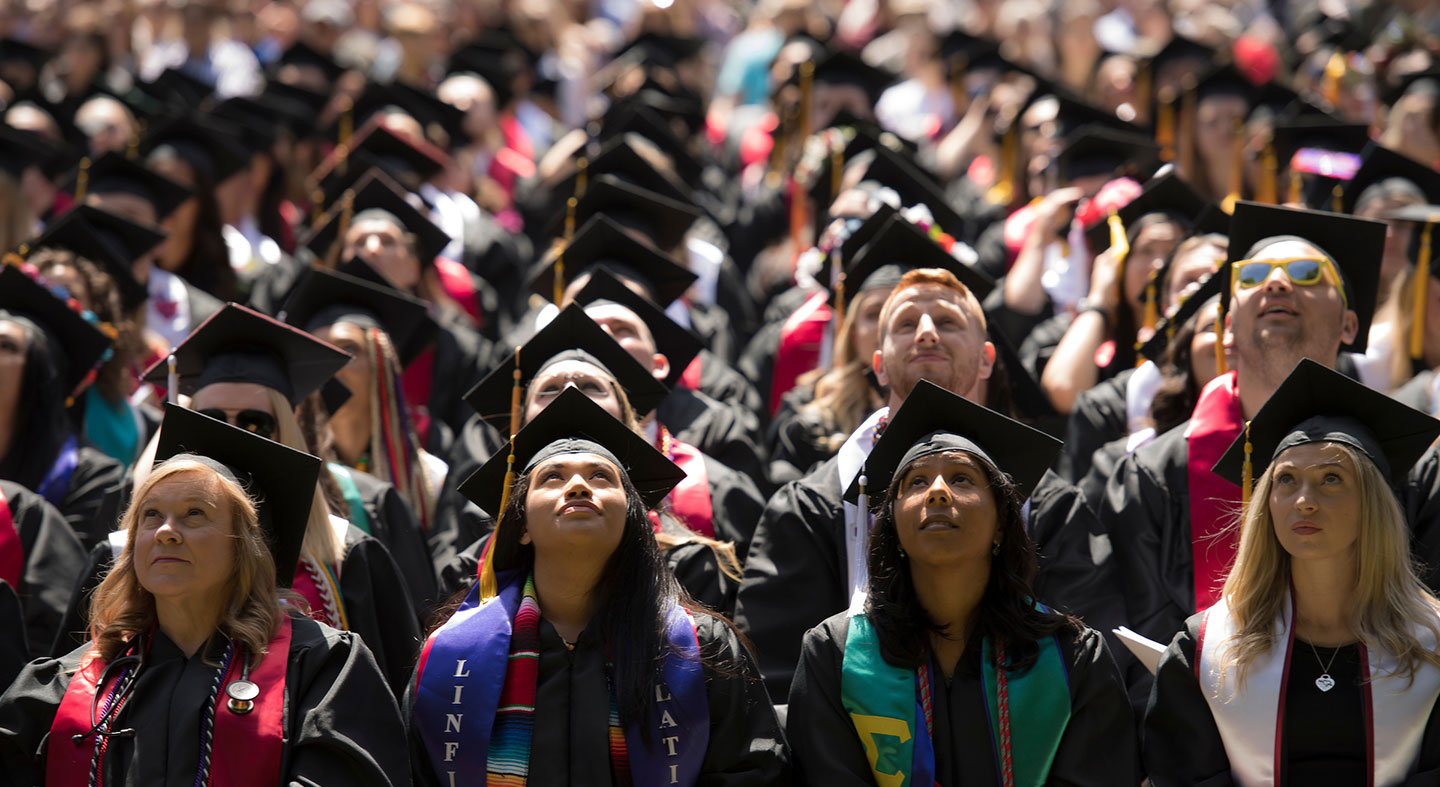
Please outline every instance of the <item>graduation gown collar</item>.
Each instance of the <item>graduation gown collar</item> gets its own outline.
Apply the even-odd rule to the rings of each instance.
[[[866,558],[868,553],[869,521],[869,512],[861,512],[856,505],[847,501],[843,503],[848,580],[847,597],[853,602],[863,596],[868,585],[868,572]],[[871,414],[847,439],[838,452],[836,465],[841,491],[848,489],[860,472],[878,437],[879,426],[889,414],[888,405]]]
[[[1238,530],[1228,526],[1241,499],[1240,488],[1211,470],[1245,426],[1239,395],[1236,372],[1232,371],[1213,380],[1202,390],[1186,430],[1187,450],[1186,466],[1190,520],[1190,537],[1193,571],[1194,609],[1206,609],[1218,599],[1220,586],[1228,573],[1238,541]]]
[[[1285,753],[1282,746],[1287,687],[1294,644],[1294,598],[1288,591],[1274,629],[1276,647],[1255,658],[1247,669],[1243,688],[1238,683],[1238,668],[1231,666],[1221,680],[1221,668],[1239,626],[1223,598],[1203,613],[1197,639],[1196,676],[1220,732],[1233,777],[1240,787],[1276,784]],[[1429,716],[1440,693],[1440,668],[1422,663],[1412,680],[1396,675],[1397,661],[1389,654],[1360,644],[1362,690],[1364,695],[1369,783],[1378,787],[1403,784],[1418,759]],[[1425,648],[1433,650],[1437,643],[1429,628],[1416,625],[1411,629]],[[1317,723],[1306,718],[1295,723]]]

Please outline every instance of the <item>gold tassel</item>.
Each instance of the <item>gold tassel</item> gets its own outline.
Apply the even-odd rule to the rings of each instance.
[[[129,139],[126,152],[127,159],[134,160],[138,158],[140,142],[146,133],[147,125],[145,119],[136,119],[136,131]]]
[[[815,66],[814,61],[807,61],[800,64],[799,69],[799,75],[800,97],[797,134],[800,139],[804,139],[811,133],[809,129],[813,88],[813,77]]]
[[[772,144],[772,150],[770,164],[770,170],[766,176],[766,184],[770,189],[778,188],[782,181],[786,158],[786,148],[789,113],[781,106],[777,106],[776,111],[777,119]]]
[[[353,133],[354,116],[353,103],[341,116],[339,120],[338,142],[342,145],[348,145]]]
[[[324,268],[331,270],[337,268],[340,262],[339,256],[345,244],[345,240],[354,212],[354,190],[347,190],[341,197],[342,208],[338,220],[336,237],[327,252],[324,262]]]
[[[24,264],[25,260],[20,254],[13,252],[7,252],[0,259],[0,265],[6,265],[19,267]]]
[[[1235,203],[1243,197],[1245,139],[1243,121],[1237,118],[1233,125],[1232,156],[1229,189],[1221,207],[1227,213],[1233,213]]]
[[[1223,304],[1217,316],[1214,330],[1215,336],[1215,356],[1217,375],[1222,375],[1228,373],[1228,365],[1226,359],[1224,344],[1224,324],[1226,311]]]
[[[1135,83],[1135,100],[1133,106],[1136,113],[1134,122],[1140,124],[1150,119],[1150,100],[1152,89],[1152,71],[1148,68],[1139,68]]]
[[[1336,183],[1332,188],[1331,192],[1332,198],[1332,211],[1338,213],[1344,213],[1343,204],[1343,189],[1341,183]]]
[[[324,190],[318,187],[312,193],[311,197],[312,201],[312,216],[311,223],[315,226],[319,225],[324,212]]]
[[[1337,107],[1340,101],[1343,79],[1347,72],[1346,58],[1343,52],[1337,51],[1331,55],[1325,67],[1322,85],[1322,94],[1332,108]]]
[[[1278,204],[1278,191],[1277,178],[1278,166],[1276,154],[1272,142],[1267,142],[1261,156],[1261,175],[1255,200],[1268,204]]]
[[[567,244],[573,237],[575,231],[576,217],[578,205],[578,199],[573,196],[567,200],[563,239]]]
[[[1409,340],[1410,357],[1417,361],[1423,360],[1425,324],[1428,299],[1428,283],[1431,254],[1431,234],[1434,224],[1427,222],[1422,231],[1416,265],[1412,281],[1412,287],[1414,292],[1411,328]]]
[[[1129,253],[1130,249],[1124,225],[1117,212],[1112,210],[1107,219],[1109,229],[1112,253],[1119,263],[1123,264]]]
[[[1196,98],[1194,90],[1186,90],[1181,99],[1178,127],[1176,131],[1177,141],[1177,154],[1179,158],[1181,171],[1185,177],[1193,179],[1196,175],[1194,127],[1196,116]]]
[[[1244,459],[1242,469],[1242,481],[1241,485],[1242,497],[1242,507],[1248,506],[1252,491],[1253,485],[1252,445],[1250,437],[1250,421],[1247,420],[1245,426],[1244,441]]]
[[[1158,302],[1157,281],[1160,270],[1152,270],[1148,277],[1145,290],[1146,298],[1141,326],[1153,331],[1158,321]]]
[[[76,203],[83,203],[88,187],[89,170],[91,165],[91,160],[87,155],[80,160],[74,197]]]
[[[577,170],[575,182],[575,189],[574,196],[577,200],[583,197],[588,186],[588,157],[582,157],[577,160]]]
[[[844,287],[846,279],[845,274],[841,269],[835,280],[835,304],[832,317],[832,324],[834,332],[833,347],[838,348],[841,335],[845,312],[847,306]],[[836,359],[835,364],[838,368],[838,352],[832,350],[832,357]],[[838,248],[835,253],[838,257]]]
[[[1176,157],[1175,110],[1173,94],[1167,90],[1167,96],[1158,97],[1155,122],[1156,132],[1156,141],[1161,149],[1160,159],[1165,162],[1172,162]]]
[[[998,205],[1010,205],[1014,198],[1014,173],[1017,155],[1018,118],[1002,135],[999,169],[997,181],[987,192],[986,197],[989,202]]]
[[[515,366],[513,373],[512,399],[510,413],[510,427],[509,450],[501,497],[499,512],[491,512],[497,523],[497,530],[487,542],[481,557],[481,566],[478,581],[480,588],[479,595],[482,603],[498,595],[498,584],[493,564],[494,545],[498,535],[498,523],[507,507],[517,474],[515,468],[515,435],[519,432],[521,415],[521,401],[523,396],[522,373],[520,362],[520,346],[515,347]]]
[[[1302,204],[1303,196],[1303,186],[1301,174],[1292,170],[1289,174],[1287,202],[1294,204]]]

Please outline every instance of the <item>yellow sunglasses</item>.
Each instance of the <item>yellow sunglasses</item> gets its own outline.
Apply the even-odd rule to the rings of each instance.
[[[1309,257],[1297,257],[1271,260],[1241,260],[1233,263],[1233,280],[1238,288],[1247,289],[1263,285],[1275,268],[1282,268],[1292,283],[1298,286],[1311,286],[1324,281],[1333,285],[1340,293],[1344,305],[1348,308],[1347,298],[1338,273],[1328,259]]]

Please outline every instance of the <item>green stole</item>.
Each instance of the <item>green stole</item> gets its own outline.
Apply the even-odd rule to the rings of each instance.
[[[371,530],[361,496],[357,486],[348,468],[338,463],[330,462],[327,465],[335,479],[348,508],[350,522],[365,533],[371,536]]]
[[[850,616],[842,663],[841,700],[863,744],[876,782],[881,787],[930,787],[934,781],[934,745],[925,726],[917,671],[894,666],[884,660],[874,628],[863,613]],[[1053,636],[1041,644],[1037,662],[1023,673],[1005,673],[1009,712],[1010,758],[1016,787],[1037,787],[1045,783],[1071,714],[1067,669],[1057,640]],[[993,643],[987,638],[982,644],[983,679],[991,736],[997,764],[1002,761],[999,691],[999,676],[993,664]]]

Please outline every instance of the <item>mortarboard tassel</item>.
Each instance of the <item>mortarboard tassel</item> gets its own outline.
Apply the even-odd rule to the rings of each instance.
[[[1303,187],[1301,174],[1292,170],[1289,175],[1287,202],[1293,204],[1302,204],[1303,198]]]
[[[843,172],[845,164],[844,158],[843,137],[832,141],[831,158],[831,169],[830,198],[832,202],[839,194],[843,179]]]
[[[1232,129],[1233,138],[1232,143],[1232,156],[1229,189],[1220,207],[1228,214],[1233,212],[1235,204],[1243,197],[1244,167],[1245,139],[1243,121],[1237,118]]]
[[[7,265],[20,266],[24,264],[25,260],[21,255],[15,252],[7,252],[0,259],[0,265]]]
[[[91,165],[91,160],[89,156],[85,156],[79,161],[74,200],[77,203],[83,203],[88,187],[89,170]]]
[[[1185,177],[1194,179],[1196,166],[1194,130],[1196,111],[1196,100],[1194,89],[1185,91],[1181,99],[1178,126],[1176,131],[1177,141],[1177,154],[1179,159],[1181,172]]]
[[[1159,272],[1158,268],[1149,274],[1145,290],[1146,301],[1144,307],[1142,326],[1153,331],[1158,321],[1158,304],[1157,281]]]
[[[1411,327],[1409,341],[1409,353],[1412,360],[1419,361],[1423,360],[1424,338],[1428,297],[1428,281],[1431,256],[1431,234],[1434,224],[1427,222],[1423,227],[1414,275],[1412,281],[1414,295]]]
[[[1253,448],[1250,437],[1250,421],[1247,420],[1245,426],[1244,441],[1244,457],[1242,469],[1242,481],[1241,485],[1242,497],[1242,507],[1248,506],[1253,487],[1253,475],[1252,452]]]
[[[178,404],[178,381],[177,360],[173,351],[167,358],[167,402],[174,404]]]
[[[520,346],[516,346],[510,418],[509,452],[507,458],[507,466],[500,504],[501,512],[493,514],[498,521],[507,507],[512,489],[516,480],[515,461],[515,437],[520,427],[522,388],[522,371],[520,365]],[[485,546],[481,558],[480,574],[478,580],[480,587],[479,597],[482,603],[498,594],[498,585],[493,563],[493,546],[496,539],[492,537]]]
[[[1340,183],[1336,183],[1332,188],[1331,192],[1332,200],[1332,211],[1338,213],[1344,213],[1343,204],[1343,189]]]
[[[136,119],[136,131],[129,139],[126,152],[126,158],[133,161],[139,157],[139,146],[142,139],[146,132],[147,125],[145,119]]]
[[[1173,161],[1176,156],[1175,109],[1173,94],[1157,98],[1155,126],[1156,130],[1155,140],[1161,149],[1160,157],[1162,161],[1167,162]]]
[[[1112,253],[1122,265],[1129,253],[1130,249],[1125,227],[1117,212],[1112,210],[1107,219],[1109,230]]]
[[[770,169],[766,176],[766,185],[770,188],[774,189],[779,187],[782,181],[786,158],[786,145],[790,113],[786,111],[784,107],[776,106],[776,127],[773,133]]]
[[[575,191],[574,195],[577,200],[584,197],[585,192],[588,187],[588,157],[581,156],[577,161],[577,168],[575,184]]]
[[[347,191],[341,196],[342,208],[337,225],[337,235],[327,252],[325,260],[325,268],[332,270],[338,267],[340,254],[354,214],[354,201],[355,195],[353,189]]]
[[[1224,344],[1224,324],[1226,311],[1222,303],[1214,328],[1215,338],[1215,358],[1217,375],[1222,375],[1228,373],[1228,365],[1226,360]]]
[[[1268,204],[1278,204],[1278,164],[1273,142],[1267,141],[1261,155],[1261,170],[1260,181],[1255,200]]]
[[[1151,108],[1149,104],[1152,91],[1152,71],[1148,68],[1140,68],[1137,74],[1134,87],[1135,99],[1133,105],[1136,114],[1133,122],[1140,124],[1149,118]]]
[[[815,66],[814,61],[805,61],[799,65],[799,79],[800,95],[797,133],[800,139],[806,138],[810,133],[809,129],[813,88],[813,78]]]
[[[1321,93],[1332,108],[1338,107],[1341,97],[1342,83],[1347,71],[1346,58],[1343,52],[1337,50],[1328,60],[1324,69]]]
[[[833,346],[838,348],[847,304],[845,294],[844,286],[846,278],[840,258],[841,254],[841,248],[838,244],[832,252],[835,273],[832,277],[835,290],[835,301],[832,322],[834,333],[834,341]],[[838,366],[838,352],[835,356]]]
[[[311,222],[312,226],[318,226],[323,215],[324,211],[324,193],[322,188],[316,187],[311,195],[312,203],[312,215]]]
[[[998,177],[995,184],[986,193],[987,200],[996,205],[1010,205],[1014,198],[1014,171],[1016,166],[1017,150],[1018,121],[1011,123],[1002,136]]]

